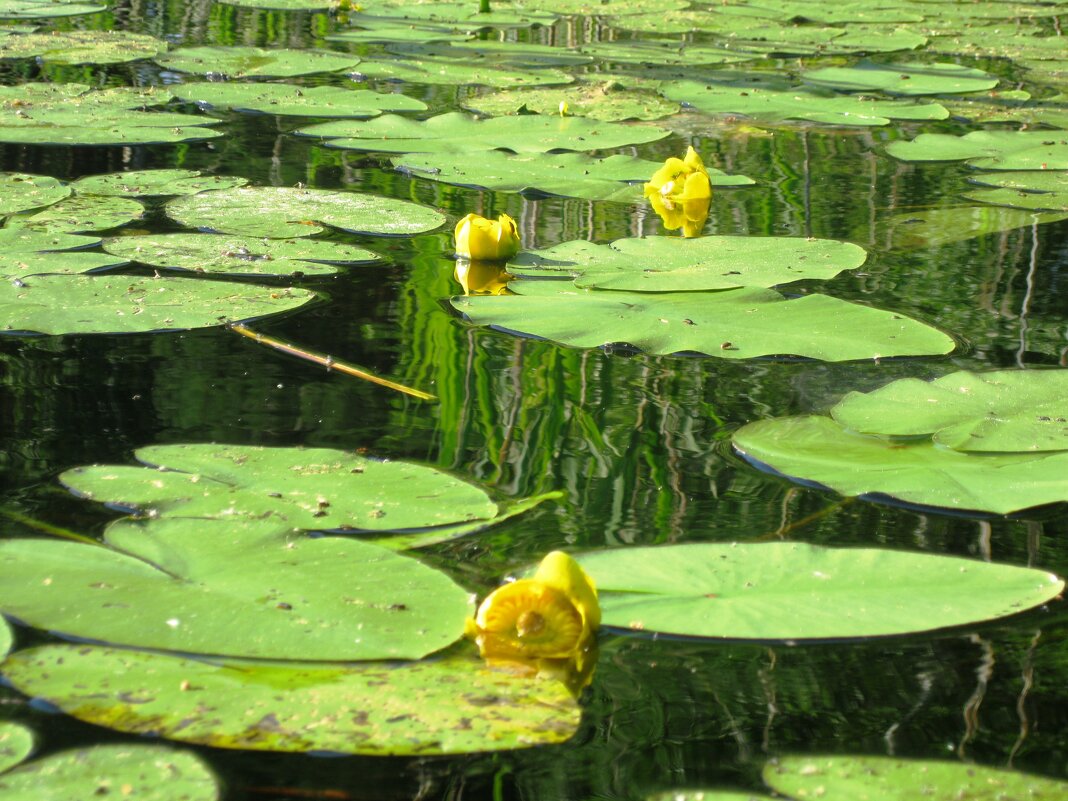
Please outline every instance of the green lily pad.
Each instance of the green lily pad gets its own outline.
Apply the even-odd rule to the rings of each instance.
[[[730,48],[687,43],[651,41],[606,41],[587,43],[579,46],[579,51],[604,61],[628,65],[682,66],[689,67],[743,62],[758,57],[758,54],[740,53]]]
[[[291,11],[325,11],[337,7],[337,0],[220,0],[228,5],[268,10]]]
[[[1068,169],[1068,139],[1062,131],[974,131],[961,137],[945,134],[921,134],[911,141],[898,141],[890,143],[885,150],[888,154],[904,161],[953,161],[966,160],[970,166],[983,169],[1008,170]]]
[[[94,252],[86,252],[74,249],[92,247],[100,242],[99,238],[62,233],[39,232],[26,229],[5,228],[0,230],[0,276],[8,280],[21,279],[27,276],[45,273],[74,274],[123,265],[128,260]]]
[[[677,292],[743,287],[769,287],[806,279],[830,279],[843,271],[859,268],[866,259],[866,252],[857,245],[830,240],[778,237],[709,236],[690,239],[666,236],[651,236],[642,238],[629,238],[602,245],[580,240],[565,242],[547,249],[525,251],[508,263],[508,272],[519,275],[539,275],[547,271],[570,273],[578,287],[643,292]]]
[[[473,34],[454,30],[447,26],[417,25],[391,20],[375,20],[361,16],[357,23],[361,29],[344,31],[326,36],[326,41],[348,43],[410,43],[451,42],[468,40]]]
[[[984,373],[957,372],[929,382],[911,378],[897,380],[869,393],[850,392],[831,411],[832,418],[846,428],[860,433],[889,436],[931,436],[937,444],[959,451],[984,452],[1026,452],[1068,450],[1068,370],[1024,371],[1016,370]]]
[[[791,355],[833,361],[867,359],[900,355],[936,355],[950,352],[956,343],[940,331],[903,316],[815,294],[789,301],[773,290],[751,287],[715,292],[677,292],[643,293],[576,289],[570,282],[514,281],[508,286],[521,295],[454,297],[450,304],[476,325],[487,325],[544,338],[574,347],[591,348],[613,343],[626,343],[652,354],[693,352],[735,359],[774,355]]]
[[[424,2],[411,2],[407,0],[396,2],[377,2],[371,1],[359,5],[362,13],[352,15],[351,20],[355,25],[362,25],[364,20],[376,20],[415,25],[431,23],[438,25],[448,25],[464,31],[474,31],[483,28],[523,28],[535,25],[550,26],[558,20],[557,14],[512,6],[502,7],[486,12],[480,12],[479,5],[466,2],[450,2],[439,0],[428,0]]]
[[[741,791],[731,791],[711,789],[687,789],[666,791],[645,797],[644,801],[773,801],[772,797]]]
[[[51,205],[71,195],[71,188],[63,182],[51,177],[46,176],[7,172],[0,174],[0,215],[6,215]]]
[[[808,84],[844,92],[864,92],[879,91],[891,95],[914,96],[942,94],[961,94],[992,89],[998,84],[999,79],[981,70],[951,63],[901,63],[883,64],[865,60],[852,67],[828,67],[807,72],[802,75],[803,80]]]
[[[58,753],[25,764],[0,777],[0,794],[8,798],[47,798],[53,801],[94,798],[115,795],[129,801],[217,801],[221,791],[218,780],[208,766],[196,755],[156,745],[101,745]]]
[[[52,18],[93,14],[108,10],[106,5],[75,2],[68,2],[64,0],[0,0],[0,19],[23,19]]]
[[[196,194],[203,191],[235,188],[247,184],[247,179],[235,176],[204,175],[198,171],[179,169],[149,169],[85,176],[74,181],[71,187],[80,194],[132,197],[152,197]]]
[[[646,0],[599,0],[595,5],[587,0],[523,0],[523,8],[549,11],[564,15],[587,15],[594,13],[600,16],[611,16],[648,13],[651,5],[666,11],[686,8],[689,4],[683,0],[658,0],[654,5]]]
[[[952,116],[979,123],[1009,122],[1030,126],[1045,125],[1058,128],[1068,128],[1068,96],[1061,96],[1039,100],[1032,99],[1030,93],[1022,90],[1007,90],[959,99],[945,99],[941,101],[949,110]]]
[[[164,68],[187,73],[225,75],[231,78],[260,77],[292,77],[354,69],[361,62],[357,56],[324,50],[311,50],[271,49],[236,46],[197,46],[177,49],[154,59]]]
[[[803,21],[807,23],[832,24],[851,23],[896,23],[919,22],[924,19],[923,13],[916,13],[922,7],[918,4],[894,2],[840,2],[830,3],[817,0],[742,0],[717,8],[717,13],[747,17],[771,19],[787,22]]]
[[[0,659],[7,655],[13,649],[15,635],[10,625],[5,618],[0,617]],[[7,759],[8,754],[3,748],[4,738],[3,733],[0,733],[0,760]],[[8,768],[0,761],[0,771]]]
[[[620,548],[581,555],[577,559],[596,584],[602,609],[602,625],[687,636],[788,641],[899,635],[967,625],[1011,615],[1054,599],[1064,588],[1064,581],[1045,571],[951,557],[877,549],[846,548],[836,549],[791,542],[752,543],[712,543]]]
[[[380,256],[368,250],[329,240],[313,240],[304,238],[285,240],[267,240],[255,237],[201,233],[176,233],[168,234],[116,237],[105,241],[103,247],[106,252],[154,267],[198,272],[252,275],[325,275],[337,272],[336,264],[366,263],[378,260]]]
[[[566,73],[553,69],[528,70],[491,64],[472,63],[468,60],[426,57],[420,58],[398,58],[391,59],[369,59],[362,61],[359,67],[359,75],[376,80],[393,80],[421,84],[457,86],[466,85],[482,85],[499,88],[503,88],[571,83],[575,79]]]
[[[966,199],[1002,206],[1039,211],[1068,212],[1068,190],[1056,192],[1030,192],[1007,188],[1001,189],[978,190],[962,194]]]
[[[469,594],[441,572],[384,548],[350,538],[294,536],[281,532],[260,551],[243,550],[239,559],[181,559],[159,566],[105,547],[56,540],[10,539],[0,543],[0,610],[32,626],[73,637],[138,648],[254,658],[342,661],[384,659],[417,659],[441,649],[461,637],[470,608]]]
[[[270,83],[196,82],[177,85],[174,90],[182,99],[217,108],[290,116],[338,118],[364,118],[377,116],[384,111],[423,111],[428,107],[423,102],[398,93],[381,93],[363,89],[350,89],[334,86],[300,87],[286,84]]]
[[[1068,192],[1068,171],[1046,170],[1037,171],[1033,170],[1025,171],[1010,171],[974,174],[969,176],[969,182],[985,186],[998,187],[1033,192],[1040,192],[1059,193]]]
[[[7,112],[0,117],[0,142],[40,145],[131,145],[181,142],[210,139],[221,136],[220,132],[201,127],[218,121],[202,116],[161,111],[147,111],[146,107],[166,104],[174,97],[164,90],[117,87],[95,90],[81,84],[24,83],[17,86],[0,86],[0,109]]]
[[[46,276],[28,277],[16,283],[0,283],[0,319],[3,330],[48,334],[125,333],[188,329],[220,325],[230,320],[249,319],[290,310],[302,305],[315,297],[314,293],[298,289],[179,279],[157,279],[128,276]]]
[[[422,45],[416,49],[411,46],[387,48],[401,55],[418,55],[423,53],[456,58],[486,58],[500,64],[527,68],[583,66],[593,61],[593,57],[574,49],[529,42],[484,40],[477,39],[448,45]]]
[[[987,205],[932,209],[895,215],[887,221],[886,226],[890,234],[892,247],[896,249],[913,249],[919,247],[933,247],[966,240],[993,233],[1011,230],[1031,225],[1057,221],[1068,218],[1068,214],[1030,212],[1012,208]]]
[[[4,720],[0,725],[0,773],[5,773],[26,760],[33,752],[35,744],[32,730],[20,724]],[[4,777],[0,777],[0,791],[4,788],[3,781]],[[5,621],[4,625],[10,634],[10,630]],[[3,652],[5,656],[10,647]]]
[[[564,742],[577,730],[580,714],[579,706],[562,684],[492,670],[475,657],[459,653],[437,659],[409,663],[381,662],[338,666],[301,663],[226,662],[215,664],[163,655],[86,646],[47,646],[18,652],[4,664],[4,673],[23,693],[44,698],[77,718],[126,732],[143,733],[221,748],[251,750],[419,756],[516,749]]]
[[[670,132],[653,126],[600,122],[578,117],[525,116],[503,117],[480,120],[460,112],[450,112],[420,122],[391,114],[367,121],[346,121],[330,122],[299,129],[300,134],[327,138],[331,147],[399,153],[470,153],[500,148],[518,152],[545,153],[555,149],[584,151],[651,142],[666,137]]]
[[[121,226],[141,218],[145,208],[135,200],[112,196],[76,195],[59,201],[41,211],[11,216],[5,223],[11,229],[36,231],[42,233],[72,233],[105,230]]]
[[[404,462],[379,461],[329,449],[264,448],[197,444],[148,447],[135,451],[138,459],[156,467],[96,466],[78,468],[63,473],[60,480],[75,492],[102,502],[137,508],[152,515],[177,515],[185,517],[269,518],[306,530],[355,529],[374,531],[396,531],[491,519],[497,515],[497,506],[483,490],[432,468]]]
[[[473,98],[465,102],[466,107],[494,116],[527,112],[550,115],[559,114],[561,102],[567,105],[567,114],[607,121],[619,121],[631,119],[654,120],[679,112],[679,105],[651,92],[626,89],[613,81],[600,84],[582,84],[552,89],[509,90]]]
[[[36,58],[51,64],[114,64],[156,57],[167,50],[167,42],[151,36],[123,31],[108,31],[104,30],[76,31],[52,31],[45,33],[21,34],[0,39],[0,59]]]
[[[410,155],[393,158],[393,164],[400,170],[429,180],[506,192],[522,192],[634,203],[643,202],[641,183],[649,179],[663,164],[631,156],[615,155],[600,159],[577,153],[543,154],[508,154],[501,151],[486,151],[473,159],[469,153],[454,154]],[[712,186],[740,186],[753,184],[752,180],[742,176],[729,176],[717,170],[709,169]]]
[[[927,440],[895,440],[850,433],[826,416],[804,416],[760,421],[746,425],[734,434],[733,444],[745,457],[762,463],[787,476],[823,485],[843,495],[888,497],[912,504],[958,510],[1007,514],[1036,506],[1068,500],[1068,453],[967,453],[950,450]]]
[[[775,122],[787,120],[801,120],[827,124],[858,126],[879,126],[889,124],[891,119],[908,120],[940,120],[948,117],[948,111],[940,105],[932,103],[922,104],[901,100],[872,100],[862,97],[846,97],[824,90],[768,84],[762,87],[739,82],[721,84],[683,80],[665,86],[662,91],[668,98],[689,104],[706,113],[745,115],[764,122]]]
[[[1052,800],[1068,796],[1068,782],[1018,772],[962,762],[908,760],[877,756],[797,756],[781,758],[768,763],[763,772],[764,781],[777,792],[801,799],[817,796],[824,801],[859,801],[864,798],[882,801],[912,801],[920,797],[934,801],[953,801],[958,798],[973,801],[1006,801],[1014,799]]]
[[[167,203],[165,210],[170,218],[187,227],[206,229],[231,234],[282,239],[307,236],[323,232],[327,225],[346,231],[395,236],[405,236],[434,230],[445,222],[445,216],[432,209],[407,201],[358,193],[286,187],[242,187],[234,189],[209,192],[178,198]]]

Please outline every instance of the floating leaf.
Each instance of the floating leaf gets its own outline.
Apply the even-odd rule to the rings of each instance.
[[[667,11],[686,8],[688,4],[685,0],[658,0],[654,5],[647,0],[600,0],[596,6],[591,6],[588,0],[524,0],[523,4],[524,8],[535,9],[567,15],[587,15],[594,12],[598,15],[609,16],[648,13],[651,6]]]
[[[824,801],[858,801],[862,799],[878,799],[882,801],[912,801],[919,798],[929,798],[938,801],[957,799],[972,801],[1007,801],[1015,798],[1051,801],[1068,796],[1068,783],[1044,777],[963,762],[909,760],[875,756],[796,756],[780,758],[768,763],[763,772],[764,781],[777,792],[801,799],[817,796]]]
[[[674,42],[628,40],[623,42],[615,41],[590,42],[579,46],[579,51],[605,61],[630,65],[681,66],[689,67],[742,62],[756,58],[758,54],[740,53],[730,48]]]
[[[707,543],[654,547],[617,548],[576,557],[597,585],[603,625],[642,631],[717,638],[796,641],[800,640],[900,635],[979,623],[1019,612],[1054,599],[1064,588],[1064,582],[1050,572],[952,557],[876,549],[847,548],[835,549],[790,541],[752,544]]]
[[[0,174],[0,215],[6,215],[50,205],[67,197],[71,192],[71,188],[66,184],[52,177],[9,172]]]
[[[491,115],[497,116],[525,111],[551,115],[559,113],[561,103],[566,103],[569,114],[607,121],[618,121],[630,119],[654,120],[679,112],[679,105],[651,92],[626,89],[613,81],[599,84],[587,83],[558,88],[510,90],[472,98],[465,103],[466,107]]]
[[[268,10],[293,11],[326,11],[338,6],[337,0],[220,0],[228,5]]]
[[[932,247],[961,241],[993,233],[1065,219],[1068,215],[1062,214],[1029,212],[1012,208],[983,205],[932,209],[894,215],[887,221],[886,226],[890,233],[892,247],[912,249],[919,247]]]
[[[570,83],[575,79],[566,73],[552,69],[525,70],[490,64],[486,65],[459,59],[425,57],[421,58],[370,59],[361,62],[358,73],[367,78],[379,80],[392,80],[435,85],[481,85],[502,88]]]
[[[743,81],[731,83],[715,83],[682,80],[665,86],[662,91],[668,98],[689,104],[706,113],[727,114],[741,114],[763,121],[801,120],[829,124],[856,126],[879,126],[889,124],[890,119],[909,120],[939,120],[948,117],[947,109],[937,104],[920,104],[902,100],[872,100],[861,97],[845,97],[830,92],[800,87],[769,85],[748,85]]]
[[[497,506],[482,489],[432,468],[406,462],[373,460],[333,449],[271,448],[192,444],[149,447],[136,450],[137,459],[160,468],[121,466],[91,466],[63,472],[61,480],[74,491],[98,501],[134,507],[155,515],[179,515],[185,517],[271,518],[290,527],[317,530],[352,528],[373,531],[396,531],[491,519],[497,515]]]
[[[198,171],[179,169],[150,169],[85,176],[73,182],[72,187],[80,194],[132,197],[170,196],[196,194],[203,191],[234,188],[243,186],[248,182],[244,178],[232,176],[204,175]]]
[[[75,2],[67,2],[67,0],[0,0],[0,19],[30,19],[75,16],[98,13],[106,10],[107,6],[103,5]]]
[[[126,260],[99,253],[81,251],[72,249],[92,247],[100,242],[99,238],[62,233],[37,232],[27,229],[6,228],[0,230],[0,276],[9,280],[23,278],[30,275],[45,273],[76,274],[125,264]]]
[[[230,190],[206,192],[173,200],[166,205],[167,215],[184,226],[228,233],[281,239],[308,236],[324,231],[326,224],[347,231],[386,235],[409,235],[433,230],[444,224],[445,216],[429,208],[401,200],[351,192],[282,187],[243,187]]]
[[[966,160],[970,166],[985,169],[1008,170],[1068,169],[1068,140],[1062,131],[974,131],[961,137],[945,134],[921,134],[913,140],[892,142],[886,147],[887,154],[905,161],[951,161]]]
[[[253,275],[320,275],[336,273],[337,269],[333,265],[376,261],[380,257],[371,251],[330,240],[294,239],[276,240],[221,234],[193,233],[166,234],[118,237],[106,240],[103,245],[105,252],[155,267],[199,272]]]
[[[394,165],[401,170],[429,180],[506,192],[523,192],[635,203],[643,201],[640,182],[646,181],[663,164],[631,156],[615,155],[600,159],[576,153],[546,154],[509,154],[499,151],[486,151],[473,160],[468,153],[455,154],[409,155],[393,159]],[[717,170],[709,169],[712,186],[738,186],[752,184],[752,180],[742,176],[729,176]]]
[[[362,13],[351,17],[355,25],[362,25],[366,21],[388,21],[395,24],[405,24],[417,26],[428,23],[455,27],[461,30],[472,31],[490,27],[501,28],[529,27],[535,25],[549,26],[557,21],[558,15],[541,11],[511,7],[482,13],[478,4],[437,0],[430,2],[409,2],[405,0],[398,2],[376,2],[370,0],[360,6]]]
[[[490,59],[493,63],[528,68],[536,68],[554,66],[583,66],[593,61],[593,57],[574,49],[529,42],[474,39],[449,45],[420,45],[417,49],[411,46],[388,48],[393,52],[403,55],[437,55],[454,58],[469,58]]]
[[[492,670],[471,655],[459,654],[411,663],[369,663],[358,665],[275,664],[232,662],[214,664],[163,655],[86,646],[47,646],[18,652],[4,664],[4,674],[24,693],[45,698],[77,718],[130,733],[144,733],[226,749],[417,756],[507,750],[564,742],[576,731],[580,709],[563,684]]]
[[[801,21],[824,24],[857,23],[895,23],[920,22],[925,18],[918,11],[923,8],[917,3],[882,2],[878,3],[845,1],[830,3],[819,0],[741,0],[718,9],[718,13],[757,18],[774,19],[786,23]]]
[[[360,62],[359,57],[326,50],[295,50],[280,48],[266,48],[231,46],[199,46],[176,49],[155,59],[164,68],[188,73],[225,75],[231,78],[260,77],[292,77],[354,69]]]
[[[177,279],[157,279],[126,276],[57,276],[29,277],[19,284],[0,283],[0,318],[3,330],[49,334],[122,333],[188,329],[219,325],[231,320],[250,319],[293,309],[315,298],[314,293],[299,289]]]
[[[5,773],[26,760],[34,750],[34,738],[32,730],[15,722],[3,721],[0,724],[0,773]],[[3,625],[7,630],[9,638],[4,655],[10,650],[10,628],[5,621]],[[0,790],[5,789],[4,781],[5,777],[0,777]]]
[[[966,199],[997,205],[1036,211],[1059,212],[1068,212],[1068,191],[1052,192],[1029,192],[1012,189],[991,189],[968,192],[963,195]]]
[[[954,340],[937,330],[903,316],[815,294],[789,301],[773,290],[748,287],[718,292],[679,292],[641,293],[576,289],[570,282],[513,282],[508,286],[522,295],[455,297],[449,302],[474,323],[532,335],[578,347],[590,348],[612,343],[626,343],[653,354],[694,352],[734,359],[786,354],[831,361],[878,358],[898,355],[943,354],[953,350]]]
[[[32,33],[6,37],[0,40],[0,59],[36,58],[46,63],[57,64],[113,64],[151,58],[167,50],[166,42],[151,36],[123,31],[54,31],[44,33]]]
[[[686,790],[672,790],[654,794],[645,797],[644,801],[773,801],[770,796],[740,791],[731,791],[711,789],[690,789]]]
[[[893,498],[910,504],[1004,514],[1068,499],[1068,452],[1048,454],[1012,453],[973,454],[950,450],[927,440],[891,440],[851,433],[825,416],[804,416],[760,421],[746,425],[734,434],[733,445],[747,458],[760,462],[787,476],[808,482],[817,482],[845,496],[870,495]]]
[[[779,237],[708,236],[691,239],[666,236],[621,239],[602,245],[580,240],[565,242],[546,249],[525,251],[508,263],[508,272],[521,275],[539,275],[548,271],[570,273],[579,287],[644,292],[672,292],[742,287],[768,287],[806,279],[831,279],[842,271],[859,268],[866,259],[866,252],[857,245],[831,240]]]
[[[199,757],[162,746],[161,745],[101,745],[58,753],[23,765],[0,777],[0,794],[9,798],[84,799],[116,794],[130,801],[216,801],[220,796],[220,787],[215,775]]]
[[[460,637],[471,608],[467,592],[437,570],[374,545],[343,537],[297,537],[282,529],[271,542],[260,542],[261,549],[239,552],[240,559],[177,559],[167,569],[105,547],[56,540],[10,539],[0,542],[0,610],[30,625],[68,636],[138,648],[255,658],[344,661],[389,658],[416,659],[445,647]]]
[[[145,208],[135,200],[112,196],[76,195],[60,201],[39,212],[12,216],[5,223],[11,229],[36,231],[42,233],[72,233],[105,230],[121,226],[141,218]]]
[[[14,642],[14,633],[10,625],[5,618],[0,617],[0,660],[12,650]],[[6,758],[9,753],[2,749],[2,745],[5,741],[3,735],[0,733],[0,759]],[[8,769],[0,763],[0,771]]]
[[[803,80],[808,84],[845,92],[865,92],[878,91],[893,95],[913,96],[943,94],[960,94],[991,89],[998,84],[999,79],[981,70],[951,63],[900,63],[884,64],[864,60],[852,67],[828,67],[807,72],[802,75]]]
[[[1034,101],[1028,92],[1021,90],[991,91],[983,95],[951,100],[943,99],[943,103],[949,110],[952,116],[982,123],[1007,122],[1031,126],[1042,124],[1059,128],[1068,128],[1068,96],[1061,96]]]
[[[932,436],[935,443],[960,451],[985,452],[1024,452],[1068,450],[1068,370],[1025,371],[1014,370],[984,373],[956,372],[929,382],[911,378],[897,380],[869,393],[850,392],[831,411],[831,417],[843,426],[859,433],[889,436]]]
[[[362,16],[358,20],[359,30],[348,30],[326,36],[326,41],[349,43],[419,43],[461,41],[471,38],[471,33],[453,31],[450,27],[439,27],[431,25],[414,25],[395,20],[376,20]]]
[[[175,86],[174,91],[182,99],[221,109],[231,109],[279,115],[336,118],[359,118],[374,117],[385,111],[423,111],[428,107],[422,102],[399,93],[381,93],[363,89],[351,89],[334,86],[301,87],[285,84],[269,83],[194,82]]]
[[[363,122],[357,121],[330,122],[299,129],[297,133],[330,139],[328,145],[342,148],[400,153],[469,153],[500,148],[518,152],[546,153],[551,150],[595,150],[656,141],[667,136],[669,132],[657,127],[600,122],[578,117],[523,116],[494,118],[481,120],[460,112],[450,112],[420,122],[391,114]]]

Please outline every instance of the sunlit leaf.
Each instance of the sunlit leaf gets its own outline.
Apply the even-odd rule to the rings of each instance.
[[[1055,192],[1031,192],[1007,188],[972,191],[962,194],[967,199],[996,205],[1036,211],[1057,212],[1068,212],[1068,190]],[[1068,176],[1067,171],[1064,175]]]
[[[614,81],[596,84],[586,83],[550,89],[507,90],[490,95],[477,96],[465,102],[465,106],[476,111],[496,116],[521,112],[532,112],[540,114],[558,114],[562,103],[566,104],[568,114],[608,121],[620,121],[630,119],[654,120],[676,113],[680,106],[652,92],[627,89]]]
[[[12,650],[15,636],[13,631],[6,619],[0,617],[0,659],[5,656]],[[3,734],[0,734],[0,759],[6,758],[7,754],[3,751],[2,746],[4,739]],[[5,770],[5,766],[0,763],[0,771]]]
[[[981,70],[951,63],[923,63],[907,62],[886,64],[863,60],[853,67],[827,67],[803,73],[802,78],[808,84],[846,92],[865,92],[880,91],[891,95],[914,96],[942,94],[960,94],[991,89],[998,84],[999,79]]]
[[[68,2],[64,0],[0,0],[0,19],[29,19],[74,16],[93,14],[106,10],[107,6],[103,5],[77,2]]]
[[[72,637],[134,647],[192,653],[259,658],[342,661],[389,658],[416,659],[445,647],[462,636],[465,617],[471,613],[468,593],[439,571],[380,547],[350,538],[294,536],[284,529],[258,549],[238,552],[239,558],[177,560],[165,567],[104,547],[58,540],[10,539],[0,542],[0,610],[30,625]]]
[[[846,496],[864,495],[896,499],[907,503],[960,510],[1007,514],[1031,507],[1068,500],[1068,452],[1041,453],[963,453],[940,446],[928,439],[896,440],[851,433],[826,416],[803,416],[758,421],[744,426],[734,434],[733,444],[742,454],[789,477],[810,483],[815,482]]]
[[[508,287],[522,295],[454,297],[450,303],[473,323],[541,337],[575,347],[590,348],[621,342],[655,354],[693,352],[733,359],[772,355],[791,355],[833,361],[877,358],[898,355],[945,354],[954,349],[954,341],[940,331],[903,316],[815,294],[788,301],[774,290],[751,287],[715,292],[675,292],[643,293],[577,289],[571,282],[513,281]]]
[[[72,188],[80,194],[138,197],[170,196],[194,194],[202,191],[235,188],[247,184],[247,179],[235,176],[205,175],[198,171],[179,169],[149,169],[84,176],[71,183]]]
[[[387,21],[397,24],[419,25],[428,23],[446,25],[467,31],[472,31],[487,27],[502,28],[529,27],[535,25],[550,26],[558,19],[558,15],[548,12],[511,6],[485,12],[480,11],[480,3],[433,0],[429,2],[411,2],[404,0],[393,2],[381,2],[377,0],[370,0],[359,5],[361,13],[352,15],[352,22],[361,26],[365,20]]]
[[[528,70],[491,64],[472,63],[470,59],[464,60],[428,56],[417,58],[365,59],[358,67],[359,74],[367,78],[379,80],[395,80],[413,83],[456,86],[465,85],[481,85],[503,88],[571,83],[575,79],[566,73],[553,69],[538,69]]]
[[[1032,126],[1041,124],[1059,128],[1068,128],[1068,96],[1060,96],[1038,100],[1032,99],[1031,93],[1021,90],[1004,90],[956,99],[942,99],[942,103],[948,108],[952,116],[979,123],[1006,122]]]
[[[143,733],[215,747],[251,750],[421,756],[507,750],[564,742],[577,730],[581,710],[562,684],[490,669],[480,660],[464,653],[411,663],[379,662],[339,666],[302,663],[225,662],[216,664],[156,654],[82,646],[48,646],[21,651],[4,664],[4,673],[25,694],[42,697],[80,719],[127,732]]]
[[[276,83],[192,82],[173,87],[176,94],[183,99],[216,108],[255,112],[285,116],[299,116],[333,118],[362,118],[376,116],[384,111],[422,111],[428,107],[423,102],[398,93],[381,93],[363,89],[350,89],[334,86],[301,87]]]
[[[1064,589],[1064,581],[1045,571],[944,556],[877,549],[831,548],[792,542],[707,543],[652,547],[618,548],[576,556],[597,586],[603,625],[639,631],[734,639],[795,640],[899,635],[977,623],[1014,614],[1051,600]]]
[[[595,6],[587,0],[524,0],[523,7],[569,15],[587,15],[593,13],[600,15],[619,15],[647,13],[654,7],[665,11],[686,8],[688,3],[683,0],[659,0],[655,3],[651,3],[647,0],[599,0]]]
[[[894,248],[933,247],[975,238],[989,233],[1000,232],[1065,219],[1067,214],[1040,213],[990,205],[958,206],[915,211],[897,214],[886,220],[885,227],[890,237],[889,244]]]
[[[329,139],[328,145],[342,148],[400,153],[469,153],[500,148],[518,152],[544,153],[556,149],[584,151],[657,141],[667,136],[669,131],[648,125],[629,125],[595,121],[579,117],[526,116],[502,117],[479,120],[469,114],[451,112],[420,121],[389,115],[366,121],[347,121],[329,122],[300,129],[297,133]]]
[[[61,64],[113,64],[155,57],[167,49],[166,42],[151,36],[124,31],[109,31],[101,30],[83,31],[76,30],[23,34],[0,39],[0,59],[37,58],[46,63]]]
[[[26,760],[32,754],[35,744],[32,730],[18,723],[3,720],[0,724],[0,773],[5,773]],[[7,647],[3,652],[5,656],[10,649],[10,628],[6,622],[2,624],[7,630],[8,640]],[[0,776],[0,792],[5,788],[4,781],[6,777]]]
[[[1063,131],[984,131],[972,131],[960,137],[947,134],[921,134],[911,141],[894,141],[885,148],[888,154],[904,161],[953,161],[966,160],[970,166],[985,169],[1008,170],[1068,169],[1068,139]]]
[[[391,235],[410,235],[433,230],[444,223],[446,217],[432,209],[406,201],[359,193],[286,187],[243,187],[230,190],[206,192],[173,200],[165,206],[167,215],[184,226],[234,234],[281,239],[308,236],[323,232],[326,225],[353,232]]]
[[[293,11],[325,11],[338,6],[337,0],[220,0],[228,5],[251,8],[270,10]]]
[[[156,279],[131,276],[56,276],[28,277],[17,283],[0,282],[0,326],[6,331],[52,334],[117,333],[186,329],[220,325],[228,321],[253,318],[295,309],[315,297],[314,293],[298,289],[179,279]]]
[[[896,23],[919,22],[924,19],[923,14],[918,12],[923,8],[919,3],[897,2],[856,2],[849,0],[842,2],[826,2],[822,0],[741,0],[717,9],[718,13],[753,18],[778,20],[785,23],[801,21],[824,24],[857,23]]]
[[[164,68],[188,73],[225,75],[231,78],[258,77],[291,77],[353,69],[361,60],[356,56],[325,50],[299,50],[234,46],[213,46],[205,45],[174,50],[155,59]]]
[[[41,211],[12,216],[6,222],[7,228],[45,233],[73,233],[89,231],[101,231],[121,226],[141,218],[145,208],[135,200],[112,196],[84,195],[79,194],[59,201]]]
[[[67,197],[71,192],[70,186],[52,177],[8,172],[0,174],[0,215],[6,215],[50,205]]]
[[[358,20],[359,30],[346,30],[326,36],[326,41],[358,43],[417,43],[463,41],[472,37],[471,33],[456,31],[449,26],[437,26],[430,24],[418,25],[390,19],[378,20],[362,16]]]
[[[757,58],[760,54],[740,53],[731,48],[676,42],[626,40],[590,42],[579,46],[579,51],[604,61],[629,65],[684,66],[688,67],[741,62]]]
[[[939,801],[966,799],[970,801],[1007,801],[1014,798],[1051,801],[1068,796],[1068,782],[960,761],[926,761],[877,756],[790,756],[769,762],[763,772],[764,781],[777,792],[801,800],[816,795],[824,801],[858,801],[862,799],[878,799],[882,801],[913,801],[921,797]]]

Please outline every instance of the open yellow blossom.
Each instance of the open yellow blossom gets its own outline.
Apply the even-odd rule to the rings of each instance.
[[[471,259],[494,260],[502,260],[514,256],[520,248],[520,241],[515,220],[506,214],[501,214],[496,221],[487,219],[473,213],[469,213],[457,223],[455,230],[455,249],[458,256]]]
[[[476,640],[483,658],[508,660],[565,659],[578,655],[591,645],[594,633],[600,625],[600,612],[595,586],[578,563],[565,553],[555,550],[544,558],[534,576],[507,584],[494,591],[480,605],[475,619],[468,624],[468,634]]]
[[[683,159],[672,157],[667,159],[665,163],[644,186],[644,195],[648,197],[653,208],[664,221],[664,227],[668,230],[681,229],[685,237],[694,237],[700,234],[708,215],[711,195],[711,185],[707,171],[699,155],[691,145]]]

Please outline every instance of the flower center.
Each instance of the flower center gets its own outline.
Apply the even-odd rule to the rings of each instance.
[[[543,632],[546,627],[546,621],[543,615],[536,611],[531,610],[527,610],[520,614],[516,621],[516,631],[519,638],[530,637],[535,637]]]

